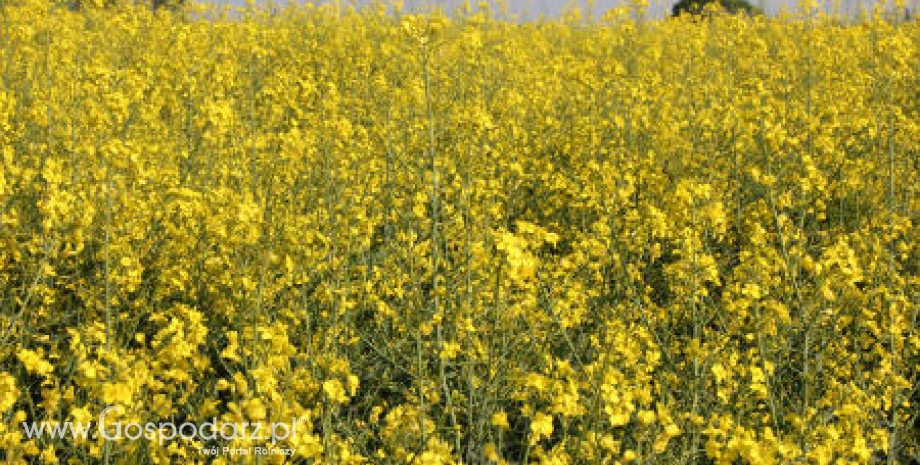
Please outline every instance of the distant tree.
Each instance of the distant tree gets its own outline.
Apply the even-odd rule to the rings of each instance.
[[[752,5],[745,0],[679,0],[672,8],[672,16],[675,17],[685,14],[689,14],[696,15],[703,14],[708,6],[714,3],[718,4],[724,11],[732,14],[741,13],[752,15],[763,14],[760,9]]]
[[[174,9],[180,6],[185,3],[185,0],[150,0],[151,6],[155,9],[166,8],[170,8]]]

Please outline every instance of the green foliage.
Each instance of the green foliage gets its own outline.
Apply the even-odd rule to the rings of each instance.
[[[679,0],[672,8],[672,16],[676,17],[682,14],[691,14],[696,15],[703,14],[713,4],[720,6],[723,11],[733,14],[738,13],[743,13],[751,15],[762,14],[762,10],[752,5],[745,0]]]

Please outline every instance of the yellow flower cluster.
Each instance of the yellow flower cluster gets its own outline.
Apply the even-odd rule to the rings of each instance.
[[[449,13],[406,14],[398,5],[353,9],[332,5],[226,11],[193,6],[153,11],[123,1],[87,2],[78,10],[44,0],[0,1],[0,460],[6,463],[647,464],[909,463],[920,458],[920,335],[918,331],[920,171],[920,29],[917,22],[844,22],[808,6],[776,18],[723,16],[644,21],[639,0],[603,16],[521,24],[502,20],[487,2]],[[24,424],[92,421],[113,405],[109,423],[293,424],[297,433],[273,443],[265,436],[125,439],[29,437]],[[271,445],[294,454],[227,454]]]

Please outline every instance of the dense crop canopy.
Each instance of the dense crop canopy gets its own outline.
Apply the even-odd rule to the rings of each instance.
[[[729,16],[642,21],[628,10],[613,10],[600,19],[521,24],[497,20],[486,4],[451,15],[309,7],[237,13],[151,11],[119,4],[75,10],[36,0],[0,2],[0,461],[7,463],[217,463],[440,464],[907,463],[919,455],[918,206],[920,131],[920,30],[916,22],[846,24],[810,10],[778,18]],[[111,423],[293,422],[298,431],[277,444],[296,456],[222,453],[266,445],[266,439],[130,439],[29,437],[23,423],[92,421],[112,406]]]

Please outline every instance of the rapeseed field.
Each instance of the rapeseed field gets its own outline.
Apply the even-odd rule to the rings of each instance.
[[[641,0],[594,17],[575,12],[551,21],[520,24],[485,2],[453,12],[401,10],[398,5],[257,7],[231,13],[192,5],[153,10],[112,0],[66,6],[43,0],[3,0],[0,14],[0,463],[17,464],[753,464],[911,464],[920,458],[918,215],[920,175],[920,27],[880,15],[846,22],[811,3],[776,17],[723,15],[647,20]],[[50,435],[64,425],[87,426],[89,434]],[[249,430],[227,438],[218,434],[242,425]]]

